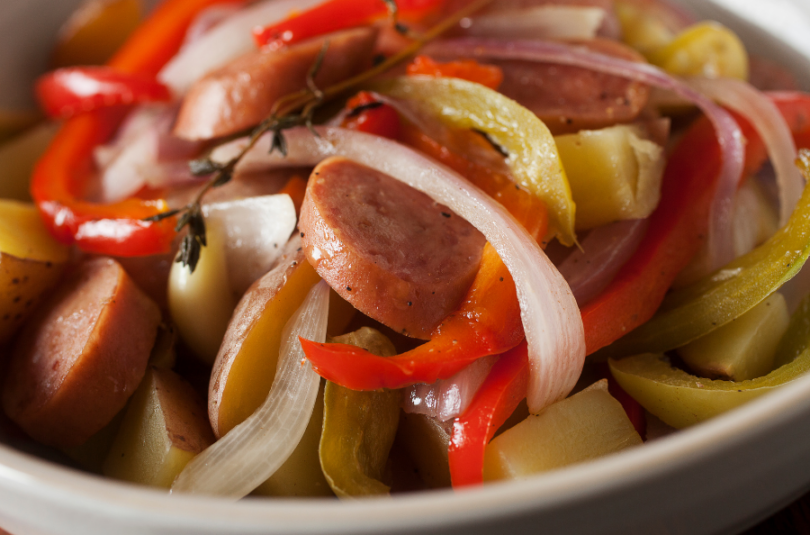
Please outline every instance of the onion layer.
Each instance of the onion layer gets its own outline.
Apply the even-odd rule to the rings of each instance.
[[[387,174],[425,193],[438,202],[447,206],[481,231],[496,250],[514,278],[521,307],[521,315],[529,349],[530,373],[528,404],[533,413],[568,395],[579,377],[585,358],[584,329],[577,304],[566,282],[529,234],[502,206],[456,173],[415,151],[387,139],[358,132],[335,128],[317,127],[317,138],[308,129],[299,127],[284,132],[288,150],[287,158],[277,153],[269,154],[272,138],[267,134],[257,143],[240,164],[251,168],[308,165],[313,166],[328,156],[343,156]],[[246,141],[240,140],[217,150],[212,156],[217,161],[232,156]]]
[[[646,219],[620,221],[599,227],[591,231],[581,242],[581,249],[575,249],[558,267],[560,272],[567,281],[580,307],[601,293],[613,279],[620,269],[634,253],[643,238],[647,225]]]
[[[182,49],[159,73],[158,79],[172,89],[178,96],[184,94],[196,80],[211,71],[228,63],[233,59],[254,49],[255,46],[251,31],[255,26],[263,26],[284,19],[293,11],[306,9],[319,3],[324,0],[267,0],[241,10],[203,35],[197,40]]]
[[[443,56],[479,57],[563,64],[580,67],[630,79],[652,86],[669,90],[697,105],[713,123],[723,156],[723,164],[713,202],[709,225],[709,250],[712,254],[707,261],[710,270],[716,269],[734,259],[732,232],[732,219],[733,199],[742,174],[745,152],[741,131],[731,115],[702,94],[657,68],[648,64],[629,61],[592,52],[580,47],[558,43],[538,41],[504,41],[470,38],[441,41],[428,46],[425,53],[437,53]]]
[[[216,495],[238,499],[245,496],[267,479],[284,463],[297,446],[310,420],[319,388],[320,378],[309,366],[303,365],[305,357],[299,341],[299,337],[325,342],[328,315],[329,289],[325,282],[319,282],[309,293],[302,304],[284,328],[276,378],[264,404],[246,420],[192,460],[181,473],[172,486],[172,492]]]

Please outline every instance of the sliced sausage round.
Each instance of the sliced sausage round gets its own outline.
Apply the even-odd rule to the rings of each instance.
[[[36,319],[25,326],[13,349],[2,396],[2,404],[7,415],[36,440],[46,444],[63,447],[80,445],[107,424],[124,405],[143,377],[160,320],[159,308],[133,282],[118,263],[108,258],[96,258],[80,264],[72,275],[38,311]]]
[[[307,258],[319,274],[340,295],[363,313],[408,336],[426,339],[441,320],[458,307],[478,269],[485,240],[481,233],[446,207],[435,202],[426,195],[380,172],[343,158],[330,158],[316,167],[309,181],[299,223]]]
[[[504,80],[498,91],[534,112],[548,127],[555,134],[575,132],[584,129],[596,129],[635,120],[646,105],[649,97],[649,89],[646,85],[619,77],[577,67],[517,60],[492,61],[503,70]],[[575,43],[595,52],[633,61],[644,61],[643,57],[633,50],[615,41],[596,39]]]
[[[327,53],[314,80],[317,86],[323,88],[358,73],[371,62],[377,30],[365,27],[345,31],[310,40],[279,50],[260,49],[240,57],[224,67],[209,73],[194,84],[184,99],[173,133],[181,138],[192,140],[208,139],[233,134],[257,124],[270,114],[277,100],[306,87],[307,75],[318,57],[325,40],[329,41]]]

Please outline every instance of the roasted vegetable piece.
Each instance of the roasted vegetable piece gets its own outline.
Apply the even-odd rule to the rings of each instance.
[[[442,422],[428,416],[420,414],[408,414],[401,411],[400,422],[396,440],[409,455],[416,467],[419,477],[428,488],[443,488],[451,486],[451,481],[448,460],[448,446],[450,442],[450,433],[452,429],[452,422]]]
[[[390,489],[382,480],[387,459],[397,431],[399,416],[400,392],[385,390],[362,392],[350,390],[332,382],[327,382],[325,389],[323,431],[320,442],[320,463],[329,484],[337,496],[346,498],[368,495],[388,494]],[[396,353],[394,346],[386,337],[374,329],[364,327],[357,331],[334,338],[335,342],[358,346],[380,357],[390,357]]]
[[[801,269],[810,253],[810,188],[806,188],[788,223],[765,243],[747,254],[691,285],[668,295],[660,310],[652,319],[606,350],[605,355],[628,355],[647,351],[662,352],[676,348],[709,333],[750,310],[790,279]],[[801,151],[801,168],[806,177],[810,169],[810,152]]]
[[[85,0],[61,28],[51,58],[52,67],[63,67],[77,65],[97,65],[106,62],[124,42],[139,24],[141,15],[140,0]]]
[[[324,387],[322,381],[310,421],[301,439],[293,452],[268,480],[255,489],[254,494],[265,496],[307,497],[334,496],[321,467],[319,456],[319,449],[324,421]]]
[[[748,57],[744,46],[738,37],[730,30],[715,22],[700,22],[684,30],[669,43],[659,48],[655,48],[647,52],[647,58],[654,64],[673,74],[683,76],[730,77],[748,80]]]
[[[159,308],[134,285],[119,264],[108,258],[96,258],[81,263],[71,275],[39,310],[36,318],[24,327],[14,346],[2,395],[3,407],[7,415],[38,441],[60,447],[69,447],[81,444],[109,423],[122,408],[143,377],[160,319]]]
[[[193,457],[212,443],[214,438],[206,417],[204,404],[192,387],[181,377],[170,370],[152,367],[147,372],[142,383],[135,392],[127,409],[117,435],[104,464],[104,474],[110,477],[162,488],[169,488],[174,479]]]
[[[577,206],[576,230],[585,230],[619,220],[647,218],[657,205],[661,194],[661,183],[665,162],[663,148],[648,139],[640,126],[619,125],[598,130],[584,130],[579,132],[555,137],[560,156],[566,171],[574,200]]]
[[[145,223],[142,219],[167,210],[167,204],[163,201],[131,199],[111,205],[100,205],[82,200],[87,182],[87,166],[97,145],[106,141],[123,119],[123,110],[105,109],[75,117],[64,125],[39,162],[32,177],[31,192],[51,231],[63,243],[75,243],[85,251],[122,256],[132,256],[154,254],[168,251],[175,235],[173,219],[165,220],[159,223]],[[225,0],[169,0],[158,7],[107,64],[114,69],[122,72],[154,76],[177,51],[183,42],[188,27],[200,11]]]
[[[687,265],[698,250],[708,226],[708,217],[712,187],[719,177],[721,160],[720,149],[709,121],[701,118],[685,135],[670,158],[665,171],[660,203],[650,218],[647,232],[637,250],[602,293],[583,307],[582,312],[588,355],[612,343],[652,317],[678,273]]]
[[[302,339],[302,346],[314,369],[325,379],[355,390],[375,390],[381,388],[400,388],[417,383],[430,383],[450,377],[478,358],[507,351],[520,343],[524,337],[513,279],[492,246],[487,243],[478,273],[460,308],[444,320],[435,331],[430,341],[408,352],[385,358],[346,344],[320,344]]]
[[[529,368],[526,343],[525,342],[501,356],[480,388],[468,409],[454,422],[448,454],[448,459],[453,487],[483,483],[483,465],[486,446],[495,433],[511,415],[526,395]]]
[[[582,391],[550,406],[538,415],[531,415],[525,420],[495,438],[487,448],[484,467],[484,480],[519,478],[607,455],[643,443],[620,404],[609,394],[607,380],[602,380]]]
[[[779,342],[787,329],[790,318],[784,297],[778,292],[768,297],[764,301],[726,325],[678,349],[678,353],[690,369],[698,375],[704,377],[742,381],[762,376],[773,370],[773,362]]]
[[[42,222],[34,205],[8,200],[0,200],[0,344],[7,342],[17,330],[24,320],[36,307],[45,295],[59,280],[68,257],[68,250],[49,235]]]
[[[445,77],[458,78],[481,84],[496,91],[503,80],[503,73],[497,66],[481,64],[474,60],[465,60],[440,63],[427,56],[417,56],[407,67],[407,74],[412,75],[423,75],[437,77]]]
[[[3,170],[0,182],[0,198],[30,202],[29,183],[32,171],[37,160],[50,142],[58,129],[58,125],[54,123],[43,123],[0,145],[0,166]]]
[[[178,262],[173,263],[169,276],[168,303],[172,318],[181,336],[185,342],[199,358],[209,364],[213,362],[217,355],[236,303],[230,288],[224,251],[225,230],[210,220],[206,226],[207,245],[201,248],[199,260],[193,273],[190,267]]]
[[[450,126],[462,129],[476,129],[488,135],[509,154],[508,163],[517,182],[542,200],[549,209],[549,233],[557,236],[561,243],[570,247],[575,241],[574,224],[575,208],[570,189],[552,136],[547,127],[530,111],[497,92],[474,83],[452,78],[411,77],[399,78],[381,85],[378,90],[393,97],[416,103],[433,116],[437,117]],[[500,113],[492,114],[491,109],[497,109]]]
[[[214,364],[209,389],[209,417],[216,436],[220,437],[251,415],[263,403],[274,380],[283,327],[298,308],[312,287],[320,280],[314,270],[307,262],[302,252],[297,251],[300,246],[300,239],[290,241],[277,267],[256,282],[243,297],[234,313]]]

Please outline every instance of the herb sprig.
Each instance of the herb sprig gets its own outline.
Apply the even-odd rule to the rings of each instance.
[[[276,102],[269,116],[252,130],[247,143],[234,157],[223,163],[215,162],[209,156],[189,162],[190,171],[196,176],[212,175],[207,183],[200,189],[191,202],[182,208],[160,213],[144,219],[144,221],[155,222],[180,215],[174,230],[180,232],[187,227],[188,232],[182,241],[176,261],[194,271],[200,258],[201,248],[207,244],[205,224],[201,206],[203,197],[212,189],[228,183],[232,178],[237,165],[265,133],[272,132],[271,153],[277,150],[283,155],[287,156],[287,144],[284,131],[297,126],[306,126],[317,136],[313,126],[313,116],[316,109],[322,104],[374,78],[416,54],[422,47],[454,26],[461,20],[482,8],[494,0],[476,0],[447,17],[423,34],[415,34],[398,20],[398,8],[396,0],[383,0],[387,5],[392,23],[397,31],[414,39],[413,43],[398,53],[376,64],[364,72],[324,89],[318,88],[314,80],[323,64],[329,45],[328,39],[307,74],[306,87],[283,97]]]

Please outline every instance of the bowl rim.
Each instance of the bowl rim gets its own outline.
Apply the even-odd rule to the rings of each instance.
[[[0,443],[0,493],[12,493],[39,498],[46,503],[74,509],[81,514],[104,515],[121,519],[138,517],[148,512],[152,523],[208,532],[212,529],[256,531],[267,531],[269,525],[280,533],[320,531],[325,524],[335,531],[372,532],[392,529],[405,530],[446,525],[461,526],[481,521],[553,509],[563,504],[574,504],[630,488],[648,479],[670,476],[686,467],[741,446],[759,434],[781,429],[810,414],[810,377],[810,373],[729,412],[661,439],[602,458],[521,480],[491,483],[481,487],[457,490],[443,489],[398,495],[394,498],[370,498],[346,502],[330,499],[250,498],[238,501],[201,496],[175,495],[167,497],[166,492],[92,475],[36,457]],[[792,59],[801,58],[807,65],[808,57],[769,32],[773,46]],[[762,28],[723,9],[723,15],[738,18],[735,22],[754,29],[754,35],[761,35]],[[679,0],[678,3],[693,6],[696,0]]]

